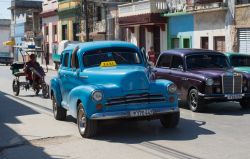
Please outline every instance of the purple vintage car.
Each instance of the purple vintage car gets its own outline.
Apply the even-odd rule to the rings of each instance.
[[[206,104],[215,102],[236,101],[240,102],[241,108],[250,108],[250,74],[244,73],[240,73],[233,71],[228,61],[226,56],[222,53],[209,50],[193,49],[177,49],[175,50],[169,50],[162,53],[159,57],[156,65],[156,69],[155,74],[157,79],[167,79],[174,82],[178,88],[179,97],[182,102],[187,104],[192,111],[196,112],[201,111],[205,103]]]

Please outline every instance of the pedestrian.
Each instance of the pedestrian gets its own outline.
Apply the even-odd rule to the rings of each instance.
[[[155,66],[156,62],[156,54],[154,50],[154,48],[155,47],[151,46],[149,51],[148,54],[149,58],[149,62],[153,63]]]

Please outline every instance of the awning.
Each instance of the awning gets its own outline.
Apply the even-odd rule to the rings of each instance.
[[[2,45],[7,46],[14,46],[15,45],[15,41],[7,41],[2,43],[4,44]]]

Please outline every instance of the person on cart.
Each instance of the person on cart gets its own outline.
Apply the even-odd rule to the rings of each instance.
[[[32,85],[35,83],[33,82],[38,83],[40,82],[38,81],[42,78],[41,77],[45,76],[45,72],[44,71],[40,65],[36,60],[36,56],[35,54],[31,54],[29,57],[29,60],[26,64],[24,71],[26,75],[26,79],[30,82],[30,85]]]

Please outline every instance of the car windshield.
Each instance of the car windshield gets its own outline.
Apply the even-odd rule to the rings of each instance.
[[[139,54],[136,50],[128,48],[106,48],[102,49],[86,52],[83,58],[84,64],[85,67],[89,67],[100,66],[100,65],[102,62],[115,61],[117,65],[122,64],[127,64],[131,65],[136,64],[140,64],[141,62],[141,58]]]
[[[231,61],[232,66],[234,67],[249,66],[250,66],[250,57],[248,56],[232,56]]]
[[[186,60],[187,68],[189,70],[199,69],[214,68],[229,68],[229,65],[226,57],[222,55],[211,55],[205,54],[203,55],[194,55],[188,56]]]

